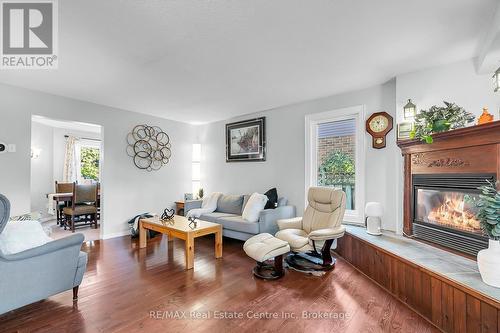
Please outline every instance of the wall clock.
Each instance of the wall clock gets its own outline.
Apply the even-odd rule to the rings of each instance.
[[[366,121],[366,130],[372,137],[372,147],[376,149],[380,149],[386,147],[386,135],[392,130],[393,126],[393,118],[388,113],[384,112],[378,112],[372,114]]]

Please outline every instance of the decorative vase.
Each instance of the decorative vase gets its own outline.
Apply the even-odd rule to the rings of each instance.
[[[488,108],[486,107],[483,108],[483,112],[481,115],[478,119],[478,124],[485,124],[493,121],[494,117],[493,115],[488,112]]]
[[[451,125],[446,119],[440,119],[442,120],[438,120],[434,121],[432,128],[433,132],[440,132],[447,131],[450,129]]]
[[[489,245],[488,249],[484,249],[479,252],[477,258],[478,267],[482,278],[483,282],[489,285],[500,288],[500,273],[499,269],[500,265],[500,241],[496,240],[489,239]]]

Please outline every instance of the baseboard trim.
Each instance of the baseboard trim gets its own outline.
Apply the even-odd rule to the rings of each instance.
[[[128,235],[130,235],[130,231],[129,230],[126,230],[122,231],[113,233],[103,234],[102,239],[104,240],[118,237],[122,237]]]

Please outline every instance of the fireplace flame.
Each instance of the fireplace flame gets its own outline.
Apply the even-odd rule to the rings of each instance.
[[[446,226],[467,231],[478,232],[476,231],[481,231],[479,219],[477,220],[473,212],[465,208],[464,194],[453,193],[445,195],[442,205],[435,208],[428,214],[428,219],[433,222]]]

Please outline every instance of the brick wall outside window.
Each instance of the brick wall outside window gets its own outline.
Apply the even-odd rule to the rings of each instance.
[[[355,156],[355,135],[350,135],[348,136],[335,136],[320,138],[318,140],[318,147],[317,145],[318,153],[318,167],[322,164],[325,159],[329,156],[329,154],[335,151],[341,151],[350,155],[354,160]]]

